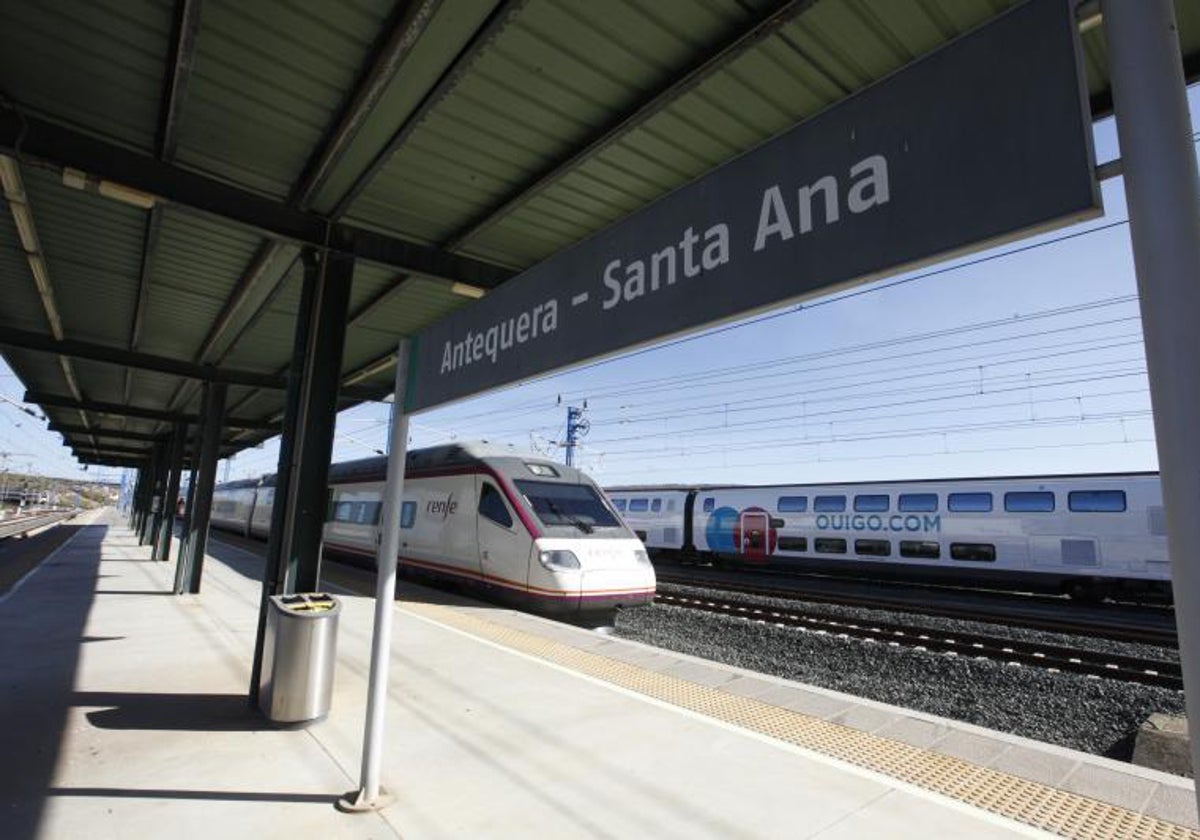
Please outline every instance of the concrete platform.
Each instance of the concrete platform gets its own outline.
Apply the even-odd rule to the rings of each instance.
[[[346,816],[332,808],[337,796],[357,787],[373,604],[366,597],[344,596],[334,700],[330,718],[305,730],[275,730],[244,703],[259,595],[254,560],[223,549],[207,560],[201,596],[170,596],[173,563],[154,563],[114,512],[99,514],[0,603],[0,810],[4,838],[203,837],[717,837],[1004,837],[1039,836],[1199,838],[1191,781],[750,673],[407,586],[397,608],[383,777],[397,801],[379,813]]]

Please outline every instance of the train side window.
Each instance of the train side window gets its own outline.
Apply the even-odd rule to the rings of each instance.
[[[901,541],[900,546],[900,553],[902,557],[910,558],[931,559],[940,559],[940,544],[935,541]]]
[[[993,508],[992,493],[950,493],[947,501],[948,509],[953,512],[990,512]]]
[[[355,503],[347,501],[345,502],[338,502],[335,507],[333,519],[337,522],[354,522],[354,511]]]
[[[996,558],[996,550],[994,545],[990,544],[966,543],[951,543],[950,550],[951,558],[955,560],[975,562],[994,562]]]
[[[866,556],[890,556],[891,552],[891,544],[889,540],[866,539],[860,539],[855,541],[854,545],[856,554]]]
[[[1123,512],[1127,509],[1126,496],[1125,492],[1120,490],[1100,490],[1098,491],[1071,491],[1068,495],[1068,502],[1069,510],[1076,512]]]
[[[915,494],[903,494],[898,497],[898,509],[902,512],[936,512],[938,508],[938,497],[936,493],[919,493]]]
[[[845,554],[847,550],[847,540],[840,538],[816,538],[814,541],[814,551],[818,553],[835,554]]]
[[[513,520],[499,492],[490,484],[484,483],[480,494],[479,513],[486,518],[506,528],[512,528]]]
[[[1049,491],[1016,491],[1006,493],[1004,497],[1005,510],[1011,512],[1053,512],[1055,508],[1054,494]]]
[[[628,512],[646,512],[649,507],[649,500],[646,498],[634,498],[629,500],[628,507]]]
[[[626,512],[626,500],[622,498],[618,498],[612,500],[614,506],[618,511],[622,512]]]
[[[780,496],[777,501],[777,510],[782,513],[797,512],[806,512],[808,508],[808,498],[805,496]]]
[[[667,499],[666,511],[670,512],[674,511],[676,507],[676,503],[674,499]]]
[[[846,496],[816,496],[813,505],[813,510],[817,512],[841,512],[845,511],[846,505]]]
[[[787,551],[803,552],[807,551],[807,537],[780,536],[778,539],[778,550]]]
[[[869,495],[856,495],[854,499],[854,510],[857,512],[887,512],[889,509],[889,496],[885,494],[880,495],[874,494]]]
[[[703,512],[713,512],[715,505],[715,499],[712,497],[708,497],[704,499],[703,506]]]
[[[662,508],[662,502],[661,498],[654,498],[651,503],[651,512],[660,512]]]
[[[417,507],[416,501],[403,501],[401,511],[401,520],[400,527],[403,529],[410,529],[414,526]]]

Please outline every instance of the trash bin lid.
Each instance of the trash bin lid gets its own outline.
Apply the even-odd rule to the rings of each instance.
[[[324,613],[336,611],[340,603],[332,596],[326,593],[297,593],[292,595],[272,596],[271,600],[277,608],[290,614],[315,616]]]

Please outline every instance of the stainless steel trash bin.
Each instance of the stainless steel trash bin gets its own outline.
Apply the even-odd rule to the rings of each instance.
[[[340,603],[330,595],[322,593],[271,596],[267,617],[259,689],[259,706],[270,721],[281,723],[312,722],[324,718],[329,712],[336,655],[336,640]]]

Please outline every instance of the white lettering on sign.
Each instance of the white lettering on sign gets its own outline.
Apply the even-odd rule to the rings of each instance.
[[[480,332],[468,332],[462,341],[444,343],[440,373],[446,373],[485,359],[495,364],[500,354],[528,341],[555,331],[558,325],[558,302],[553,298],[536,306],[530,312],[523,312],[515,318],[509,318]]]
[[[759,252],[768,245],[770,237],[777,236],[782,242],[814,230],[814,210],[821,210],[823,223],[829,225],[837,223],[840,219],[840,184],[833,175],[827,175],[808,185],[802,185],[797,190],[795,226],[780,188],[777,184],[768,188],[763,192],[754,250]],[[862,178],[851,182],[846,197],[846,205],[850,212],[856,214],[862,213],[874,206],[885,204],[890,200],[887,160],[881,155],[874,155],[856,163],[850,169],[850,179]]]
[[[649,272],[646,259],[636,259],[626,264],[619,260],[610,261],[604,269],[603,280],[607,293],[602,305],[603,310],[609,310],[623,302],[633,301],[648,293],[677,283],[677,262],[684,278],[696,277],[704,271],[714,269],[729,261],[729,226],[719,222],[704,233],[704,245],[697,261],[696,245],[701,241],[692,227],[686,228],[678,244],[666,247],[648,256]],[[623,268],[623,280],[619,275]]]
[[[771,185],[762,192],[753,250],[758,253],[777,241],[784,242],[810,232],[818,225],[836,225],[846,212],[857,215],[890,201],[888,162],[883,155],[871,155],[852,165],[845,180],[829,174],[796,188],[794,205],[789,205],[779,184]],[[633,260],[613,259],[606,263],[600,278],[604,288],[601,309],[606,312],[730,263],[731,257],[731,223],[717,221],[698,235],[696,226],[685,227],[678,241]],[[460,341],[444,341],[439,374],[451,373],[485,360],[495,365],[503,354],[558,330],[558,299],[552,298],[479,331],[468,331]],[[563,299],[573,308],[587,304],[592,298],[586,290]]]

